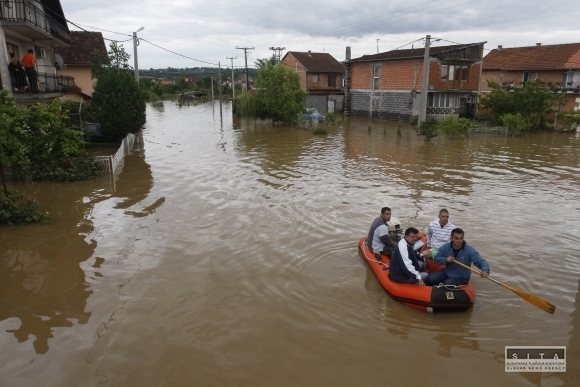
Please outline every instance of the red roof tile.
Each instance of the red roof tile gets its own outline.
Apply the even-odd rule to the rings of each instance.
[[[61,48],[57,51],[63,58],[65,65],[90,65],[92,56],[95,51],[104,53],[106,56],[107,50],[101,32],[71,31],[71,36],[72,42],[68,48]]]
[[[505,69],[508,70],[538,70],[561,69],[575,69],[580,68],[580,43],[573,43],[569,44],[547,45],[495,49],[490,52],[484,57],[483,64],[483,70]]]
[[[344,66],[328,53],[300,52],[288,51],[284,57],[285,59],[287,55],[292,55],[300,63],[305,67],[306,71],[311,72],[343,73],[345,72]]]

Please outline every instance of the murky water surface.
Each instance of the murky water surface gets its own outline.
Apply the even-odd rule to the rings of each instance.
[[[216,103],[179,107],[167,101],[162,108],[148,107],[144,146],[126,159],[123,172],[114,184],[107,179],[68,184],[37,184],[20,187],[41,201],[54,220],[51,224],[0,228],[0,378],[2,386],[337,386],[429,385],[434,386],[580,386],[580,257],[577,239],[580,232],[580,138],[576,135],[543,133],[514,138],[493,134],[476,134],[467,141],[438,138],[429,143],[406,126],[398,138],[396,123],[374,122],[369,133],[366,120],[351,119],[325,136],[313,136],[310,131],[248,123],[231,117],[230,106],[224,106],[222,120]],[[390,299],[358,253],[356,245],[385,204],[404,225],[425,228],[443,206],[450,211],[452,222],[466,231],[466,238],[489,262],[494,278],[546,299],[558,307],[551,316],[493,282],[473,277],[478,294],[473,310],[462,314],[428,315],[406,307]],[[567,373],[504,373],[505,345],[566,345]]]

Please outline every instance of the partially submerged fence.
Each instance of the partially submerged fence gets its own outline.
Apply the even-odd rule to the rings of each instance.
[[[482,126],[484,127],[479,127],[469,128],[469,133],[475,132],[476,133],[492,133],[503,134],[507,135],[508,131],[507,127],[497,126],[492,127]]]
[[[100,168],[102,175],[110,179],[111,188],[114,192],[117,178],[118,178],[124,166],[124,158],[132,153],[136,140],[136,135],[129,133],[123,140],[121,145],[115,154],[111,156],[96,156],[96,160]],[[142,132],[139,132],[139,139],[142,144]]]

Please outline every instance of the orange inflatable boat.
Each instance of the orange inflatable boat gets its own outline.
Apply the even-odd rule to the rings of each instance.
[[[388,276],[388,266],[390,262],[390,257],[382,254],[383,263],[376,259],[372,250],[366,247],[366,236],[358,242],[359,251],[364,259],[369,265],[385,290],[390,294],[392,298],[402,303],[415,309],[432,313],[453,312],[461,312],[466,311],[471,308],[475,299],[475,290],[472,284],[457,287],[453,286],[427,286],[423,287],[413,284],[398,283],[390,280]],[[444,267],[430,262],[429,270],[439,270]]]

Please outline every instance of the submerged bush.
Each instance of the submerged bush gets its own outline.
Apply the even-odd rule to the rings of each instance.
[[[468,136],[469,128],[474,126],[473,122],[466,118],[458,118],[454,116],[449,116],[439,121],[439,127],[448,138],[464,138]]]
[[[8,195],[0,194],[0,224],[6,224],[11,225],[21,223],[44,222],[49,220],[48,214],[40,209],[37,203],[33,199],[25,197],[25,195],[18,191],[14,190],[9,190]]]
[[[438,121],[434,119],[427,119],[426,121],[422,122],[420,126],[419,127],[419,132],[420,134],[425,136],[427,140],[430,140],[438,135]]]
[[[529,123],[524,119],[520,113],[515,114],[505,114],[500,117],[500,120],[504,126],[506,126],[510,135],[514,136],[529,128]]]
[[[327,134],[327,130],[323,128],[317,128],[313,130],[313,134],[316,135],[325,135]]]

